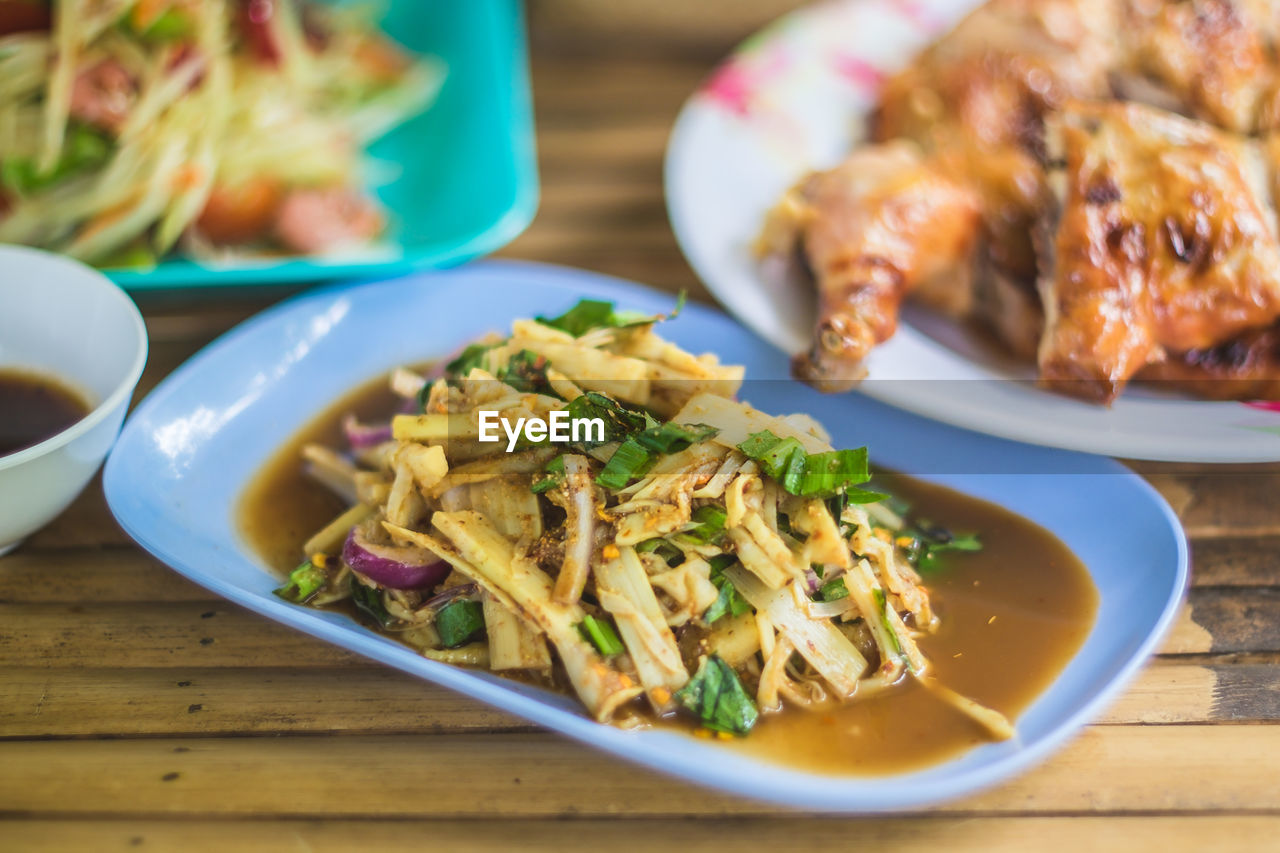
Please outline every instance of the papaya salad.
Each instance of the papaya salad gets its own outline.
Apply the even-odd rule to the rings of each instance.
[[[176,249],[204,258],[244,254],[311,254],[359,248],[378,238],[386,225],[383,211],[361,187],[364,146],[425,108],[434,97],[443,73],[434,61],[412,57],[375,28],[360,8],[293,0],[0,0],[0,241],[42,246],[102,266],[144,266]]]
[[[761,717],[791,708],[816,710],[873,697],[912,679],[998,740],[1013,735],[1008,719],[939,683],[917,641],[940,625],[920,574],[949,550],[978,550],[981,542],[910,518],[892,497],[871,489],[866,448],[834,449],[822,427],[807,415],[773,416],[736,398],[745,372],[708,354],[694,355],[661,338],[653,327],[665,317],[619,312],[608,302],[584,300],[561,316],[516,320],[508,335],[482,338],[427,376],[404,368],[393,372],[389,385],[405,406],[386,423],[343,422],[348,448],[309,443],[301,448],[309,473],[350,506],[303,544],[304,559],[276,594],[298,604],[327,608],[346,601],[365,621],[438,661],[482,668],[570,691],[598,721],[637,726],[657,717],[684,717],[709,734],[746,735]],[[553,428],[485,440],[485,425],[495,414],[507,423],[551,423]],[[560,417],[598,427],[556,436],[554,425]]]

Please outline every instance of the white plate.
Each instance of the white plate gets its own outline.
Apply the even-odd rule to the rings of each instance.
[[[865,114],[874,103],[879,83],[977,4],[974,0],[837,0],[806,8],[781,19],[739,47],[686,103],[670,139],[666,161],[666,194],[672,226],[690,263],[720,302],[757,333],[787,352],[799,352],[809,346],[813,309],[810,293],[773,283],[758,269],[749,248],[770,205],[807,170],[835,165],[859,139]],[[1252,462],[1280,460],[1280,406],[1209,402],[1132,387],[1110,410],[1035,388],[1033,367],[998,357],[921,311],[907,311],[895,337],[872,353],[863,393],[918,414],[1006,438],[1100,454],[1167,461]]]

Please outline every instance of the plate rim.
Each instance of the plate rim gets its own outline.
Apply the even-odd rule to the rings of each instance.
[[[188,376],[262,326],[367,287],[403,285],[404,279],[395,278],[326,286],[291,298],[247,319],[196,353],[158,384],[131,415],[105,466],[103,487],[112,516],[139,546],[187,579],[255,613],[352,652],[503,709],[592,747],[676,778],[753,799],[826,812],[859,813],[909,810],[977,792],[1019,773],[1062,745],[1127,686],[1171,627],[1187,586],[1189,565],[1186,534],[1170,506],[1150,483],[1112,459],[1085,457],[1096,475],[1120,474],[1149,499],[1172,538],[1177,562],[1170,577],[1172,584],[1152,629],[1126,654],[1104,684],[1047,733],[1011,756],[918,785],[909,797],[876,798],[873,788],[886,782],[901,783],[918,771],[886,776],[833,776],[818,774],[717,750],[718,759],[706,767],[698,762],[699,750],[690,749],[687,756],[649,755],[641,738],[512,690],[478,674],[426,659],[355,624],[332,624],[315,611],[287,604],[216,576],[219,565],[206,568],[199,560],[158,545],[148,534],[146,523],[136,524],[126,504],[144,491],[121,473],[128,461],[116,450],[127,446],[145,418],[183,388]],[[561,276],[560,291],[619,297],[638,295],[652,300],[659,292],[605,275],[532,262],[490,261],[449,272],[417,274],[414,278],[474,275],[494,271],[508,277],[527,269],[539,277]],[[757,784],[743,769],[767,769],[772,785]],[[973,752],[967,750],[919,771],[934,770]],[[218,550],[222,561],[243,558],[232,547]],[[699,305],[692,310],[709,318],[724,315],[712,308]],[[314,413],[306,412],[289,423],[296,432]],[[947,432],[957,428],[931,420],[928,428]],[[1039,694],[1032,705],[1055,685],[1060,675]],[[867,797],[850,799],[851,790]]]
[[[169,257],[148,268],[99,268],[102,273],[127,292],[204,290],[224,287],[275,286],[334,281],[338,279],[403,276],[426,269],[452,267],[497,250],[523,233],[534,219],[540,204],[541,187],[538,163],[526,16],[522,2],[498,0],[510,17],[510,50],[498,50],[507,56],[511,82],[495,96],[505,101],[510,114],[509,147],[513,178],[509,202],[481,230],[439,243],[402,245],[403,253],[381,260],[375,253],[366,261],[336,257],[290,255],[276,261],[248,262],[223,268],[186,256]],[[491,22],[483,31],[490,42],[497,34],[498,24]],[[494,18],[495,9],[480,17]],[[450,85],[447,76],[442,85]]]

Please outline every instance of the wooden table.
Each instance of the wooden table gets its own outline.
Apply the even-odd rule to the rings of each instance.
[[[97,482],[60,518],[0,564],[0,810],[0,849],[370,849],[727,850],[839,848],[888,849],[1074,849],[1091,847],[1276,849],[1280,827],[1280,468],[1229,469],[1143,465],[1181,514],[1194,545],[1195,571],[1189,602],[1162,652],[1120,701],[1048,763],[1003,786],[925,813],[870,820],[818,819],[676,783],[574,744],[469,700],[325,645],[228,604],[145,556],[113,524]],[[503,255],[566,263],[707,297],[678,251],[665,218],[660,160],[670,124],[683,98],[730,45],[783,5],[776,0],[610,4],[610,16],[582,0],[535,4],[531,26],[544,194],[538,220]],[[143,301],[153,344],[140,395],[220,332],[286,294],[245,290],[232,298],[154,297]]]

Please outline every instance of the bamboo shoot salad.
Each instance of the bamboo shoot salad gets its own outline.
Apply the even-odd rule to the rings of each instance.
[[[911,679],[997,740],[1013,735],[1008,719],[938,682],[917,642],[940,625],[920,574],[952,551],[980,549],[980,540],[909,518],[892,498],[871,489],[866,448],[834,449],[820,425],[806,415],[773,416],[737,399],[744,370],[667,343],[653,328],[663,317],[618,312],[611,303],[584,300],[561,316],[516,320],[508,335],[484,337],[428,377],[400,368],[389,381],[405,407],[386,423],[345,422],[346,449],[307,443],[302,451],[312,475],[344,498],[348,508],[308,539],[302,561],[276,593],[293,602],[320,607],[347,602],[368,622],[439,661],[484,668],[571,690],[595,719],[627,726],[670,715],[726,737],[747,735],[762,717],[789,709],[822,709],[875,696]]]
[[[197,257],[274,253],[313,254],[356,248],[372,242],[384,230],[385,215],[360,187],[363,146],[420,111],[433,99],[443,74],[436,62],[412,57],[377,30],[359,9],[295,0],[0,0],[0,241],[46,247],[101,266],[145,266],[178,247]]]

